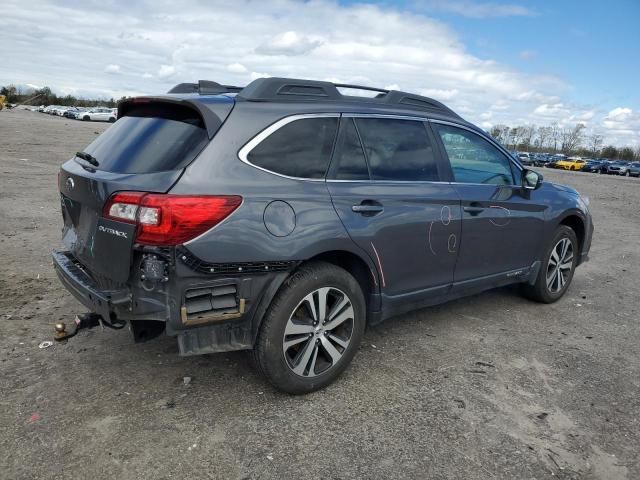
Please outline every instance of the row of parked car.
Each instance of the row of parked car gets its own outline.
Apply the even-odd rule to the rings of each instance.
[[[87,121],[100,121],[115,122],[117,118],[117,108],[101,107],[80,107],[51,105],[47,106],[41,105],[37,110],[38,112],[45,113],[56,116],[60,116],[72,119]]]
[[[560,154],[531,153],[525,152],[512,152],[520,161],[524,165],[559,169],[616,175],[640,177],[640,162],[631,162],[620,160],[611,160],[603,158],[592,159],[588,158],[570,157]]]

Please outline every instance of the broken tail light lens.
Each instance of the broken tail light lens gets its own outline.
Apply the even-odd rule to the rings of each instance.
[[[103,209],[103,217],[137,225],[136,238],[137,243],[148,245],[171,246],[182,244],[200,235],[216,225],[226,218],[242,204],[242,197],[238,196],[216,195],[183,195],[159,194],[140,192],[117,192],[110,197]]]

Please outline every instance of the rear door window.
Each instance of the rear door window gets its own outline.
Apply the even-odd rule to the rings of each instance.
[[[380,118],[356,118],[355,120],[365,151],[372,180],[407,181],[438,181],[439,179],[435,154],[424,123],[420,121]]]
[[[278,174],[299,178],[320,179],[324,178],[328,167],[334,144],[338,122],[338,117],[322,117],[318,118],[304,118],[291,121],[274,132],[262,141],[247,154],[247,159],[251,164]]]
[[[83,151],[94,156],[99,163],[98,169],[118,173],[149,173],[179,169],[185,167],[196,157],[209,141],[203,120],[195,110],[179,106],[154,104],[135,107],[128,111],[126,116],[119,119]]]

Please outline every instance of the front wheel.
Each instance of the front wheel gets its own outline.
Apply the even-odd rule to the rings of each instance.
[[[90,119],[90,117],[89,116],[85,116],[81,119],[83,119],[83,121],[89,121]]]
[[[544,256],[536,281],[533,285],[525,284],[523,288],[525,296],[533,300],[543,303],[552,303],[560,299],[566,292],[572,280],[578,257],[578,242],[574,230],[562,224],[557,230]]]
[[[272,385],[278,389],[291,394],[303,394],[318,390],[332,383],[347,367],[356,353],[365,331],[365,299],[359,284],[348,272],[334,265],[326,263],[312,263],[302,267],[287,280],[274,299],[263,320],[253,352],[254,361],[261,372]]]

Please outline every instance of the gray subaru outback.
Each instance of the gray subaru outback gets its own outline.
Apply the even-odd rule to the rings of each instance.
[[[593,229],[587,201],[571,188],[543,181],[541,174],[524,168],[501,145],[438,101],[409,93],[305,80],[273,78],[256,80],[243,88],[206,81],[178,85],[165,95],[132,98],[119,104],[118,121],[62,167],[59,176],[65,250],[53,252],[54,267],[62,283],[91,313],[78,317],[76,328],[100,323],[115,329],[128,324],[137,342],[165,333],[176,338],[181,356],[250,349],[258,368],[277,389],[296,394],[318,390],[335,380],[348,366],[360,345],[366,326],[409,311],[513,283],[521,284],[526,297],[548,304],[566,293],[577,266],[588,258]],[[355,89],[368,91],[370,96],[354,95]],[[59,336],[68,336],[61,325]]]

